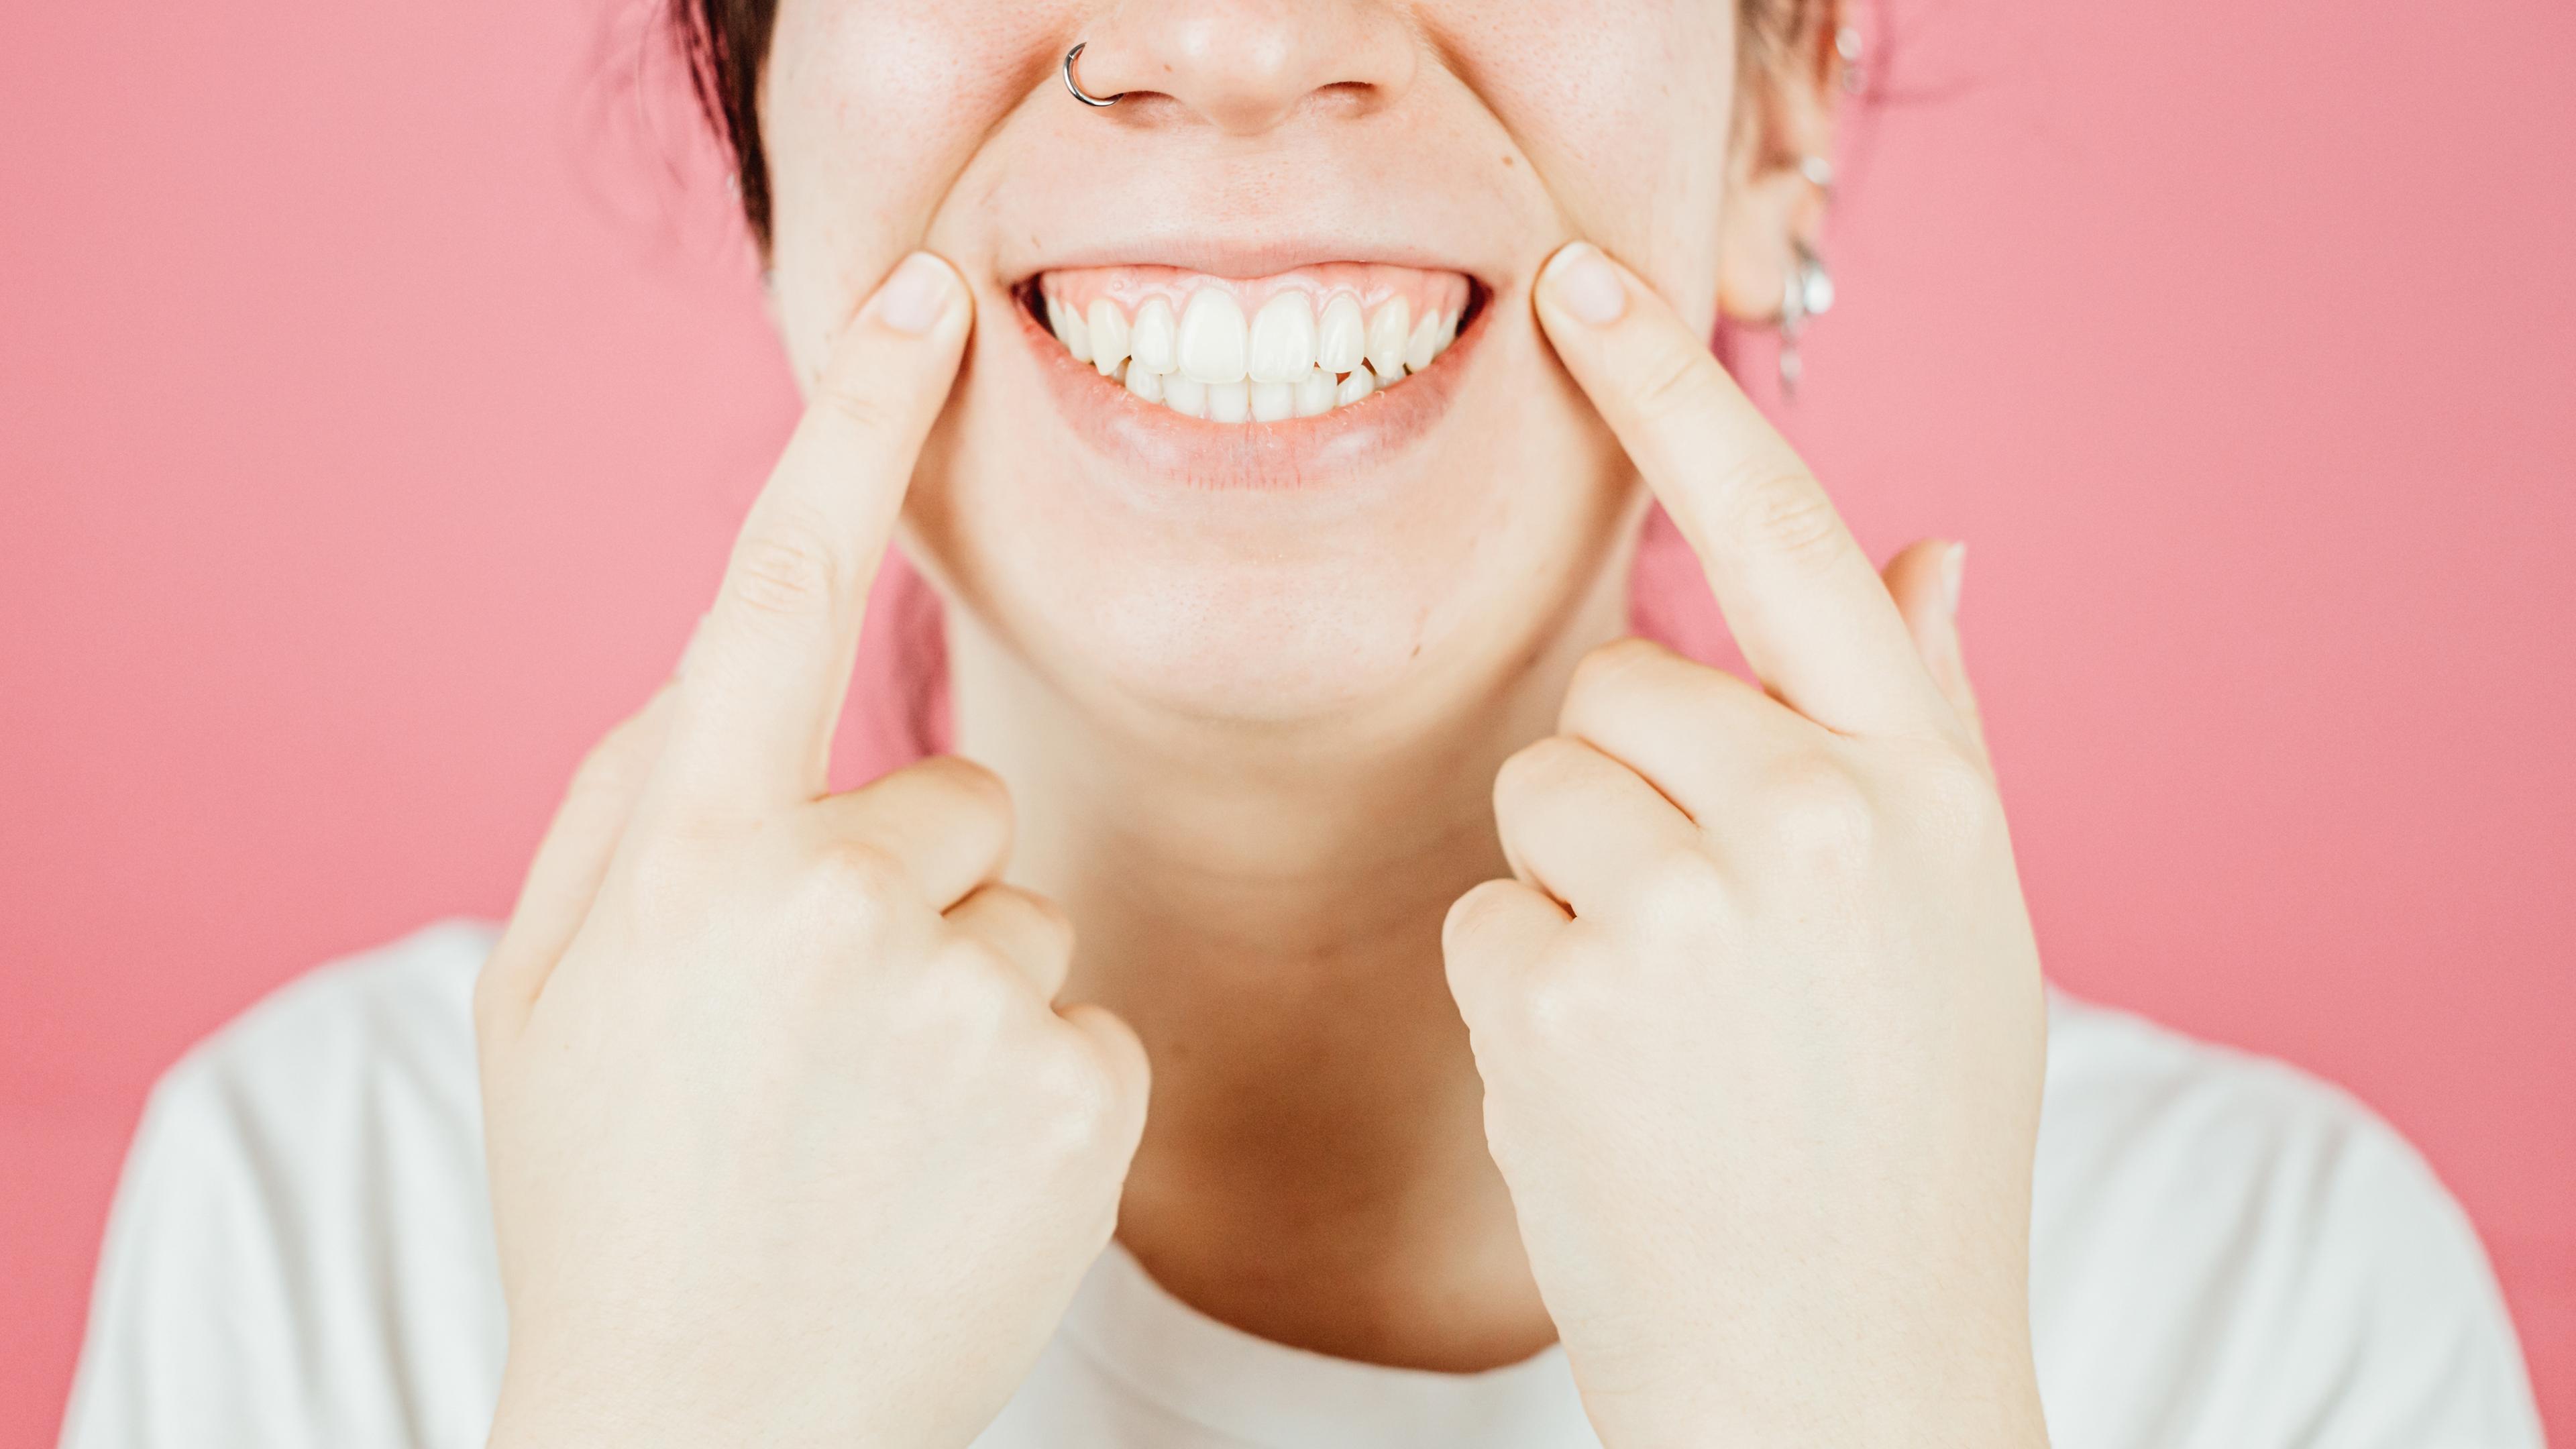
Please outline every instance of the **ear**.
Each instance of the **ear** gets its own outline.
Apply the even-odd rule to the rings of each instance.
[[[1817,17],[1784,41],[1770,62],[1748,69],[1729,151],[1726,209],[1722,225],[1719,297],[1721,313],[1731,321],[1760,325],[1777,319],[1798,242],[1818,245],[1825,220],[1838,109],[1851,41],[1836,21],[1837,4],[1816,5]]]

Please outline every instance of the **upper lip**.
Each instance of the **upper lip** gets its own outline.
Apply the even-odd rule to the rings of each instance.
[[[1005,262],[1000,271],[1005,288],[1015,288],[1044,272],[1077,268],[1159,265],[1235,280],[1272,276],[1301,266],[1333,262],[1375,263],[1458,273],[1491,287],[1493,280],[1453,256],[1444,256],[1424,247],[1345,234],[1268,232],[1239,235],[1155,231],[1049,248],[1045,257]]]

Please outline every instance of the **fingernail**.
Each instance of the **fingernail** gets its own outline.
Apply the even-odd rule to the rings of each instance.
[[[925,252],[916,252],[907,257],[881,287],[872,305],[877,319],[892,330],[919,336],[933,329],[945,314],[956,287],[955,275],[947,265]]]
[[[1542,272],[1540,284],[1556,302],[1582,322],[1600,328],[1618,320],[1626,308],[1626,291],[1622,278],[1596,246],[1579,240],[1560,249]]]
[[[1950,613],[1955,617],[1961,598],[1966,544],[1962,541],[1951,544],[1944,556],[1942,564],[1942,578],[1946,604]]]

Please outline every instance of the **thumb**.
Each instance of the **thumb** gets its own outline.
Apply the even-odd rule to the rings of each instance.
[[[1965,724],[1979,756],[1992,772],[1977,701],[1966,671],[1957,619],[1959,590],[1965,547],[1961,542],[1926,538],[1912,545],[1891,560],[1881,575],[1927,668],[1940,691]]]

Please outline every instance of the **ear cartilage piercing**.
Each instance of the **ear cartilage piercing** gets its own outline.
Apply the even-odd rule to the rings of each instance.
[[[1062,62],[1061,73],[1065,87],[1076,100],[1089,107],[1104,108],[1114,105],[1125,96],[1124,92],[1102,97],[1093,96],[1082,89],[1075,76],[1075,62],[1087,45],[1087,41],[1076,43],[1066,54]]]
[[[1781,339],[1778,356],[1779,380],[1784,397],[1794,397],[1803,375],[1803,361],[1798,344],[1810,320],[1829,312],[1836,298],[1833,281],[1818,250],[1804,239],[1792,239],[1795,260],[1786,277],[1778,327]]]
[[[1834,48],[1841,65],[1840,86],[1846,94],[1859,95],[1865,90],[1867,81],[1863,63],[1864,46],[1860,33],[1855,26],[1844,24],[1837,27],[1834,36]]]

